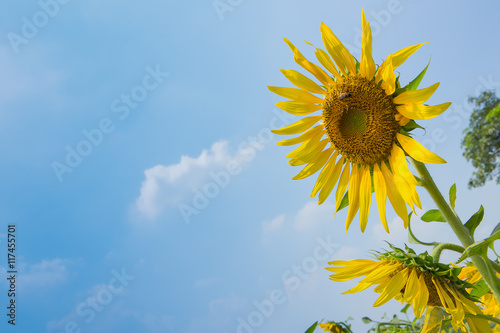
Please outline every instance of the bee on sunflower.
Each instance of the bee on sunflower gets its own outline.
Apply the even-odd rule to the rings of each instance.
[[[282,68],[281,73],[298,88],[268,86],[271,91],[290,100],[276,103],[277,107],[303,118],[292,124],[272,132],[281,135],[301,135],[278,142],[279,146],[301,145],[287,155],[291,166],[305,166],[293,179],[303,179],[321,170],[311,194],[313,198],[319,193],[319,204],[323,203],[337,184],[335,212],[339,210],[341,203],[347,199],[349,204],[345,228],[346,232],[358,211],[362,232],[366,227],[374,188],[380,218],[385,230],[389,232],[386,216],[386,202],[388,198],[398,216],[403,220],[406,228],[408,223],[407,204],[413,211],[415,206],[422,208],[416,188],[418,181],[409,170],[405,154],[422,163],[446,163],[442,158],[431,152],[411,137],[409,132],[417,126],[415,121],[433,118],[445,111],[451,103],[429,106],[424,104],[438,88],[439,82],[425,89],[416,90],[426,69],[405,87],[401,87],[394,71],[425,43],[410,46],[390,55],[377,67],[372,57],[372,33],[363,11],[362,16],[363,35],[360,62],[356,60],[325,23],[321,23],[321,35],[326,51],[316,48],[315,55],[324,69],[306,59],[290,41],[284,39],[294,54],[294,59],[300,66],[313,75],[317,82],[294,70]]]

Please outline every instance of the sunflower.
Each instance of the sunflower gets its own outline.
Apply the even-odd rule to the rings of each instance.
[[[479,301],[479,305],[482,310],[483,314],[493,316],[491,317],[500,318],[500,305],[494,296],[490,291],[480,297]],[[458,276],[461,279],[466,279],[469,283],[474,284],[478,283],[482,278],[482,277],[475,266],[471,264],[463,268],[461,272]],[[496,332],[500,332],[500,324],[496,324],[494,328]],[[500,274],[497,273],[496,276],[500,279]]]
[[[347,333],[347,331],[342,327],[336,323],[334,322],[330,322],[326,323],[321,323],[320,322],[319,327],[324,329],[324,332],[341,333]]]
[[[405,155],[409,155],[416,160],[425,163],[446,163],[443,159],[428,150],[409,135],[409,131],[417,127],[415,121],[433,118],[446,110],[451,103],[429,106],[424,104],[436,90],[439,83],[420,90],[415,90],[426,70],[406,87],[401,88],[394,71],[425,43],[410,46],[390,55],[377,68],[372,57],[372,36],[370,26],[362,12],[363,33],[360,63],[355,59],[325,23],[320,24],[322,39],[327,52],[321,49],[315,49],[316,58],[326,70],[307,60],[292,43],[285,38],[286,42],[293,52],[295,61],[318,80],[320,84],[294,70],[282,68],[281,73],[298,88],[268,86],[271,91],[290,100],[276,103],[276,106],[294,115],[307,116],[288,126],[272,131],[276,134],[285,135],[301,134],[296,137],[278,142],[280,146],[302,144],[287,155],[291,166],[306,165],[293,179],[303,179],[321,170],[310,197],[319,193],[319,204],[323,204],[337,183],[335,212],[339,210],[341,202],[348,200],[349,206],[346,224],[347,231],[359,209],[361,231],[365,230],[372,197],[372,184],[374,189],[381,221],[385,229],[389,232],[386,217],[387,196],[397,214],[405,221],[405,228],[408,222],[406,203],[414,210],[414,206],[422,208],[416,189],[417,181],[409,170]],[[312,115],[319,110],[322,114]]]
[[[416,255],[413,250],[408,248],[404,250],[391,246],[394,251],[375,254],[376,260],[359,259],[346,261],[331,261],[326,269],[334,273],[329,279],[336,281],[345,281],[365,276],[357,285],[344,293],[356,293],[376,284],[374,291],[380,294],[373,306],[380,306],[392,299],[411,304],[415,317],[420,318],[426,309],[428,314],[432,312],[434,307],[441,307],[451,316],[450,320],[454,329],[461,332],[468,332],[464,323],[465,314],[482,314],[481,310],[475,303],[465,289],[471,285],[457,278],[460,268],[455,268],[439,263],[434,263],[433,259],[427,253]],[[476,318],[467,318],[468,326],[478,328],[473,332],[491,332],[487,321]],[[434,318],[431,316],[426,316],[426,325]]]

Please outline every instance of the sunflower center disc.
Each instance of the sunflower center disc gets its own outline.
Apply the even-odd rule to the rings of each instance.
[[[330,140],[339,152],[351,162],[363,165],[372,165],[387,159],[396,140],[396,134],[401,127],[395,119],[396,109],[392,96],[386,94],[381,86],[360,76],[349,76],[338,80],[336,85],[327,95],[323,112],[323,117],[327,134]]]

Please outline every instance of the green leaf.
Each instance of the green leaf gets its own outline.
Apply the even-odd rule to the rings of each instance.
[[[493,235],[500,231],[500,222],[493,230],[490,236],[490,238],[492,234]],[[491,242],[490,247],[493,251],[495,251],[494,246],[493,242],[492,244]]]
[[[434,209],[426,212],[421,218],[422,221],[427,222],[446,222],[446,221],[439,210],[435,209]]]
[[[474,237],[474,234],[475,230],[482,220],[484,216],[484,209],[482,205],[481,206],[477,212],[465,223],[465,226],[469,231],[472,237]]]
[[[474,256],[472,255],[477,255],[481,256],[486,255],[487,251],[487,248],[492,245],[493,242],[499,239],[500,239],[500,230],[493,232],[491,236],[481,241],[475,243],[466,248],[462,256],[458,259],[457,263],[459,263],[469,257]]]
[[[453,208],[451,209],[455,209],[455,202],[457,197],[456,194],[456,184],[453,184],[450,188],[449,192],[449,196],[450,206]]]
[[[470,296],[471,296],[474,298],[478,299],[485,294],[490,291],[490,289],[487,285],[484,280],[481,280],[475,284],[473,288],[470,292]]]
[[[409,83],[406,87],[407,90],[410,91],[415,90],[417,89],[425,74],[430,64],[430,59],[428,63],[428,64],[416,78]]]
[[[491,234],[492,235],[496,233],[496,232],[500,230],[500,224],[499,222],[493,230]]]
[[[314,332],[315,328],[316,329],[318,322],[316,321],[312,326],[307,329],[305,333],[310,333]]]
[[[348,192],[349,191],[346,191],[338,209],[337,208],[337,212],[341,210],[349,205]]]
[[[362,319],[363,323],[368,324],[373,321],[368,317],[363,317]]]

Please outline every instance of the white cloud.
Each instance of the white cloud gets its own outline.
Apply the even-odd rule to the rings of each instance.
[[[229,175],[226,171],[230,167],[231,161],[236,162],[240,167],[242,162],[240,154],[230,154],[227,141],[218,141],[213,144],[209,150],[204,149],[198,157],[182,156],[179,163],[170,165],[158,165],[144,171],[145,179],[142,184],[139,197],[136,201],[136,208],[144,215],[149,218],[155,218],[164,208],[167,202],[174,205],[181,201],[184,194],[190,190],[197,187],[201,183],[209,176],[221,178],[213,181],[219,181],[227,184]],[[175,190],[175,194],[169,194],[163,193],[170,188]],[[222,171],[225,175],[219,176]]]
[[[266,234],[278,229],[284,224],[285,216],[284,214],[278,216],[277,217],[270,221],[264,221],[262,224],[262,229],[264,234]]]
[[[294,226],[296,230],[304,230],[310,228],[323,221],[331,221],[333,218],[335,206],[333,204],[325,203],[319,206],[316,202],[310,201],[298,212],[294,222]]]
[[[24,272],[19,275],[19,282],[23,289],[38,289],[47,288],[65,281],[69,275],[66,265],[68,264],[68,260],[60,259],[54,259],[52,260],[43,260],[37,264],[25,266],[23,269]]]

